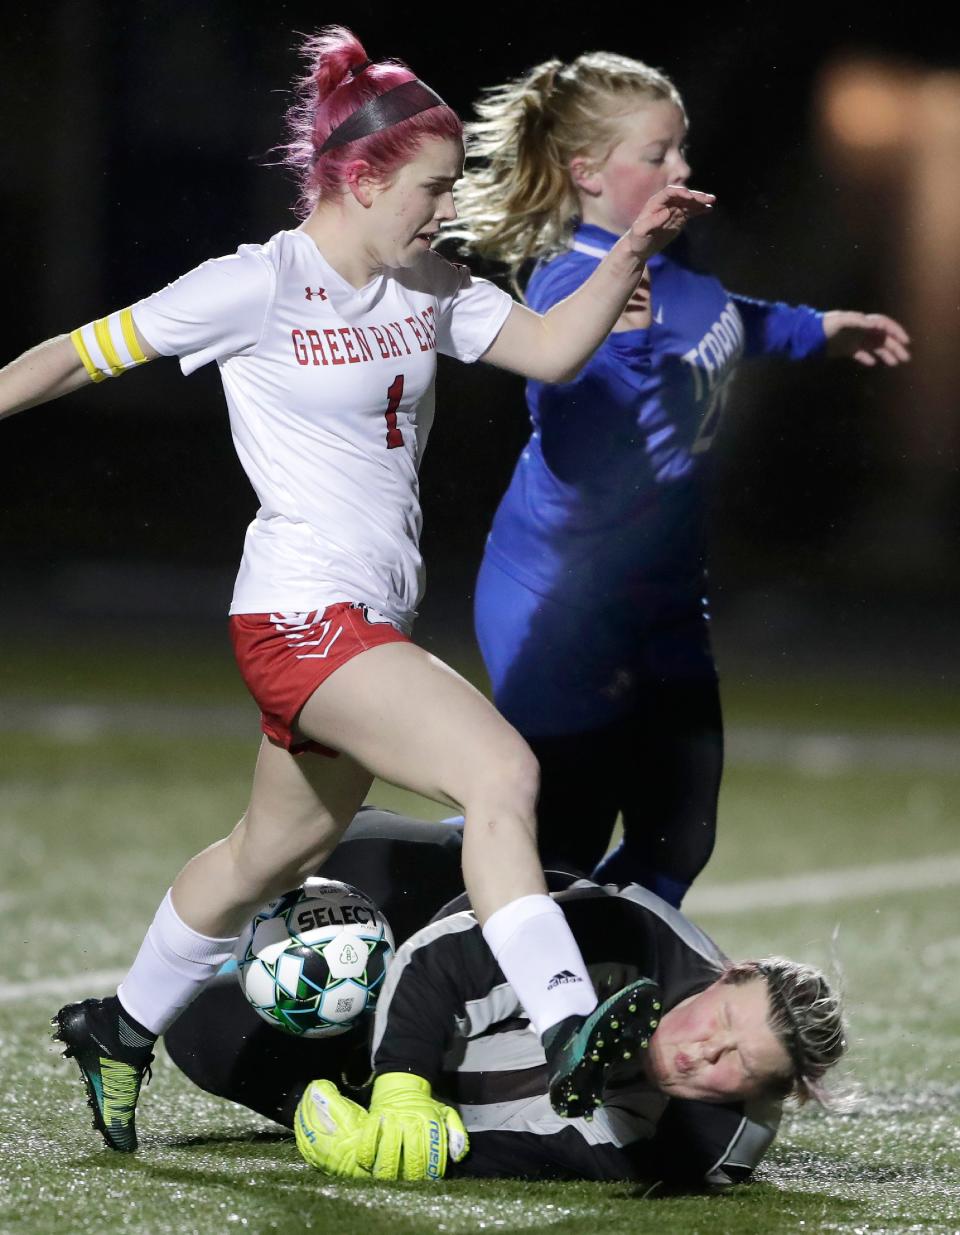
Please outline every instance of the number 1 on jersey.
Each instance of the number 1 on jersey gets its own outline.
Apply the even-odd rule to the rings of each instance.
[[[385,414],[387,429],[386,440],[387,448],[391,449],[403,446],[404,442],[401,430],[397,426],[397,413],[404,390],[404,374],[399,374],[393,381],[387,390],[388,404]]]

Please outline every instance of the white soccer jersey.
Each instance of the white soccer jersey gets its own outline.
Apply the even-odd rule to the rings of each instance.
[[[436,351],[470,363],[484,353],[499,332],[513,304],[510,295],[429,251],[410,269],[386,269],[361,289],[352,288],[325,260],[306,232],[280,231],[264,245],[243,245],[235,255],[209,261],[131,308],[137,328],[160,354],[178,356],[185,375],[216,359],[224,387],[236,449],[261,505],[248,530],[230,613],[303,612],[346,600],[363,602],[409,631],[423,587],[418,470],[433,417]]]

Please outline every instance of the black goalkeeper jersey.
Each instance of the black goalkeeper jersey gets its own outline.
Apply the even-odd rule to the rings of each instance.
[[[681,1186],[725,1186],[747,1177],[774,1138],[780,1104],[712,1104],[667,1098],[636,1074],[616,1075],[593,1120],[559,1118],[547,1098],[547,1068],[540,1042],[486,944],[462,893],[459,827],[405,819],[388,811],[362,810],[319,874],[358,886],[382,908],[400,946],[378,1001],[371,1048],[375,1072],[410,1071],[430,1079],[439,1097],[458,1106],[471,1138],[470,1154],[448,1176],[664,1181]],[[201,1087],[249,1106],[290,1127],[300,1095],[311,1080],[325,1076],[340,1085],[365,1078],[370,1063],[359,1031],[324,1040],[293,1039],[263,1022],[245,1000],[235,979],[228,977],[207,988],[168,1031],[165,1041],[172,1059]],[[714,982],[726,959],[707,936],[679,912],[640,886],[602,887],[569,873],[549,872],[548,881],[569,922],[595,983],[606,995],[641,975],[659,982],[667,1009]]]
[[[375,1072],[411,1071],[429,1079],[440,1097],[458,1106],[471,1139],[471,1153],[454,1171],[466,1175],[509,1175],[533,1178],[666,1179],[676,1183],[730,1184],[748,1175],[772,1140],[779,1117],[779,1103],[717,1104],[668,1099],[630,1065],[611,1080],[603,1106],[591,1119],[564,1119],[553,1111],[548,1098],[548,1072],[541,1043],[483,939],[479,925],[461,900],[406,942],[392,964],[377,1008],[373,1045]],[[655,895],[635,884],[621,889],[567,876],[567,889],[552,893],[562,907],[599,992],[605,997],[641,975],[659,982],[667,1010],[715,981],[727,959],[698,927]]]

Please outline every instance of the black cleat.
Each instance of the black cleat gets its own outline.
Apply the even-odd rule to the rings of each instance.
[[[90,999],[61,1008],[51,1022],[55,1030],[53,1037],[67,1045],[62,1055],[76,1059],[87,1091],[88,1102],[93,1112],[93,1125],[101,1134],[109,1147],[120,1152],[134,1152],[138,1145],[135,1123],[136,1106],[144,1073],[149,1078],[153,1057],[150,1048],[155,1040],[144,1036],[129,1024],[116,997],[104,1000]]]
[[[550,1071],[549,1095],[552,1108],[565,1118],[590,1117],[602,1103],[606,1078],[613,1067],[645,1050],[659,1022],[662,1009],[662,994],[656,982],[643,978],[632,983],[602,1003],[586,1017],[569,1017],[547,1031],[542,1039]]]

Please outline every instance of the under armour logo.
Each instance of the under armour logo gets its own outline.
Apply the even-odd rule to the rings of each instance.
[[[309,287],[305,287],[305,297],[309,302],[315,295],[323,301],[327,300],[327,295],[325,289],[321,287],[315,290]]]
[[[562,984],[582,982],[582,979],[568,970],[564,970],[554,975],[549,981],[546,990],[551,990]]]

